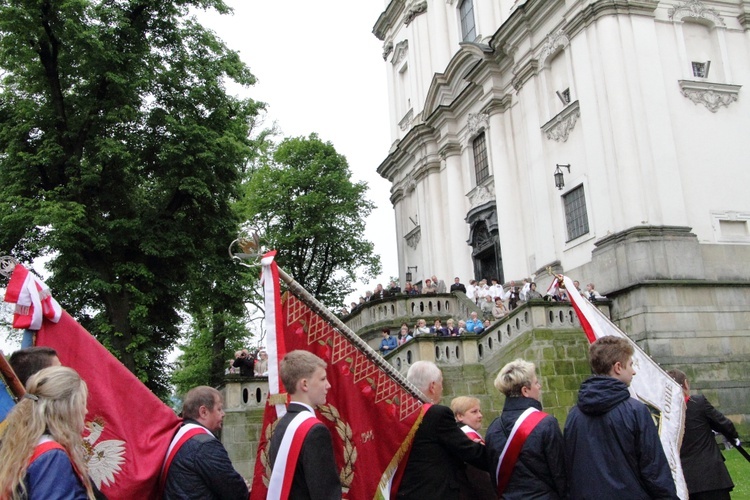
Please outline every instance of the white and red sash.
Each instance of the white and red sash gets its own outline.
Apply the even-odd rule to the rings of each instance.
[[[297,463],[305,437],[310,429],[316,424],[320,422],[313,413],[306,411],[301,411],[290,422],[282,439],[272,470],[269,482],[267,500],[287,499],[289,496]]]
[[[169,469],[174,458],[179,450],[188,440],[197,435],[202,434],[207,434],[212,437],[214,437],[212,433],[202,426],[197,424],[187,423],[180,428],[172,440],[169,447],[161,470],[159,486],[159,491],[163,494]]]
[[[512,429],[505,446],[501,454],[496,472],[497,487],[498,499],[502,496],[509,483],[511,476],[521,451],[526,440],[529,435],[541,420],[545,418],[548,414],[538,410],[536,408],[530,407],[522,413],[515,423]]]
[[[485,444],[484,440],[480,434],[471,427],[469,425],[465,425],[461,427],[461,429],[468,437],[474,441],[478,441],[477,440],[483,444]]]
[[[83,477],[77,466],[68,453],[68,452],[63,446],[46,435],[43,435],[34,449],[33,453],[28,462],[29,466],[45,453],[54,450],[61,450],[67,455],[74,471],[81,483],[84,484]]]

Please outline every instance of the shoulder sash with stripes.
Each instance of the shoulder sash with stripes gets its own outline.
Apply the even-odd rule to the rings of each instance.
[[[82,482],[82,475],[78,469],[65,448],[57,442],[49,438],[44,437],[34,449],[34,451],[27,464],[30,465],[45,453],[56,449],[64,452],[67,456],[75,473]]]
[[[305,437],[314,424],[321,423],[310,411],[301,411],[290,422],[283,436],[272,470],[271,476],[269,481],[267,499],[272,500],[289,498],[296,467]]]
[[[159,491],[163,494],[169,469],[174,458],[179,450],[188,440],[197,435],[202,434],[207,434],[213,438],[213,434],[204,427],[196,424],[189,423],[182,426],[175,435],[168,449],[161,471],[159,485]]]
[[[468,437],[474,441],[478,440],[483,444],[485,444],[484,440],[480,434],[471,427],[469,425],[465,425],[461,427],[461,429]]]
[[[505,446],[501,454],[496,472],[497,488],[498,498],[502,497],[504,492],[507,487],[521,451],[526,440],[529,435],[541,420],[545,418],[548,414],[531,407],[522,413],[515,423],[509,436]]]

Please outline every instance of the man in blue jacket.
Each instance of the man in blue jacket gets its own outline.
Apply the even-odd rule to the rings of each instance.
[[[650,411],[644,404],[631,397],[628,388],[636,372],[633,365],[633,348],[625,338],[605,335],[592,343],[589,350],[589,359],[594,375],[581,384],[577,405],[571,409],[566,422],[564,433],[566,461],[570,499],[644,500],[654,498],[665,499],[677,499],[676,488]]]

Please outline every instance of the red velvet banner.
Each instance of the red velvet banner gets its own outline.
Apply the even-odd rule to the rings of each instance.
[[[382,498],[388,490],[388,482],[407,451],[420,420],[422,402],[408,392],[345,336],[314,312],[301,300],[287,292],[282,299],[281,313],[274,316],[283,323],[283,339],[286,351],[277,353],[279,361],[287,351],[302,349],[312,352],[328,362],[327,375],[332,387],[327,394],[327,404],[317,410],[317,416],[331,431],[336,459],[340,469],[345,498],[361,499],[370,498]],[[270,471],[267,453],[267,443],[270,438],[271,425],[276,418],[276,408],[269,403],[266,407],[262,438],[259,448],[251,499],[265,499]],[[273,341],[273,335],[268,335],[268,343]],[[268,325],[269,332],[275,327]],[[372,351],[369,355],[378,355]]]
[[[181,422],[172,409],[163,403],[118,360],[65,311],[57,324],[45,320],[36,337],[36,345],[53,347],[57,352],[62,364],[74,368],[87,383],[89,394],[84,438],[89,458],[89,476],[109,499],[158,498],[158,477],[170,443]]]

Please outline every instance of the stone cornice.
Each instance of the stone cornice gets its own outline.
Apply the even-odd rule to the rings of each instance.
[[[441,159],[445,159],[451,156],[460,155],[461,153],[461,147],[459,143],[455,142],[451,142],[442,146],[439,151],[439,155]]]
[[[602,17],[609,16],[638,16],[655,17],[659,1],[657,0],[597,0],[580,10],[570,19],[565,28],[565,31],[571,39],[580,31]]]
[[[696,239],[696,235],[691,232],[692,228],[684,226],[635,226],[624,230],[604,237],[594,243],[595,248],[594,252],[601,251],[601,249],[626,240],[635,240],[639,241],[671,239],[681,238]]]
[[[489,114],[491,116],[497,113],[502,113],[509,109],[512,103],[512,96],[506,93],[501,96],[492,97],[482,109],[482,112]]]
[[[512,85],[517,92],[521,90],[524,84],[530,79],[538,73],[539,63],[537,59],[530,59],[513,71],[514,77],[512,81]]]
[[[373,28],[372,32],[380,41],[385,41],[388,33],[395,25],[402,13],[405,7],[405,0],[392,0],[388,5],[383,13],[382,12]]]
[[[725,84],[699,81],[683,80],[678,80],[682,94],[696,104],[702,104],[708,108],[711,112],[716,113],[721,106],[728,107],[732,102],[737,101],[740,85]]]
[[[566,142],[577,121],[580,116],[580,108],[579,101],[577,100],[567,106],[553,118],[542,126],[541,128],[548,139],[560,142]]]

